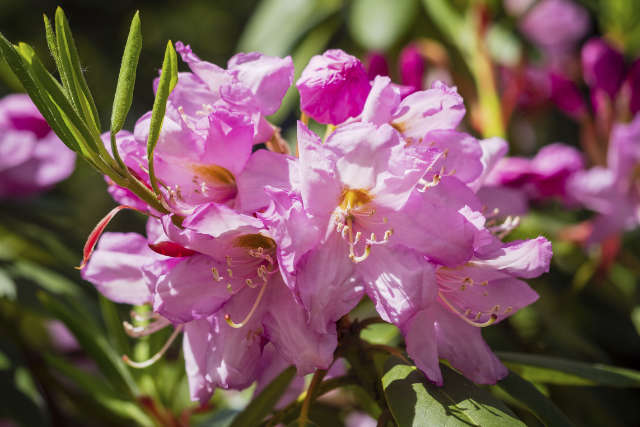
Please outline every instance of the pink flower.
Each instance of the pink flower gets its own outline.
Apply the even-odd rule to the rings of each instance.
[[[300,103],[302,111],[315,120],[321,123],[338,125],[351,117],[357,116],[361,112],[370,87],[368,76],[361,62],[356,58],[337,49],[327,51],[322,55],[317,55],[312,58],[296,84],[300,95]]]
[[[0,101],[0,198],[11,197],[26,197],[48,189],[58,182],[67,178],[74,171],[76,155],[59,140],[27,95],[17,94],[7,96]]]

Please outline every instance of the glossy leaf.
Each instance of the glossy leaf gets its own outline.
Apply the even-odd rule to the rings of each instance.
[[[600,364],[593,364],[546,356],[504,352],[498,354],[501,359],[510,369],[529,381],[550,384],[584,386],[633,387],[640,387],[640,372],[633,370]]]
[[[55,14],[55,24],[57,47],[57,52],[59,56],[59,62],[62,67],[59,71],[64,85],[74,105],[79,113],[91,127],[91,130],[99,134],[101,127],[96,106],[83,74],[76,46],[66,17],[62,9],[58,7]]]
[[[401,427],[410,426],[442,425],[453,426],[525,426],[512,411],[485,389],[479,387],[446,366],[441,366],[445,386],[439,387],[429,382],[417,368],[396,357],[390,357],[386,363],[382,382],[386,400],[396,424]]]
[[[416,14],[417,0],[397,0],[393,1],[383,0],[354,0],[352,4],[349,22],[349,29],[354,38],[367,50],[384,51],[395,45],[409,28]]]
[[[531,383],[511,371],[508,376],[502,380],[498,382],[497,386],[526,407],[547,426],[560,427],[573,425],[569,419],[556,407],[554,403],[545,396]]]
[[[158,140],[166,110],[166,106],[169,95],[177,83],[178,76],[177,69],[177,56],[175,50],[171,41],[169,41],[166,47],[161,74],[153,106],[147,143],[147,151],[150,181],[154,190],[159,194],[159,192],[154,171],[154,167],[153,154]]]
[[[132,102],[136,76],[136,72],[142,44],[141,24],[139,16],[139,12],[136,12],[132,20],[122,59],[121,66],[117,83],[114,100],[111,119],[111,133],[115,134],[123,128],[125,120],[130,109]]]
[[[280,374],[257,396],[251,401],[244,411],[238,414],[231,425],[231,427],[236,427],[253,426],[257,425],[268,415],[284,393],[295,376],[296,372],[295,367],[289,367]]]

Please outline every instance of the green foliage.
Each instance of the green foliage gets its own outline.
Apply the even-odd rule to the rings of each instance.
[[[231,427],[240,427],[258,425],[270,412],[287,389],[294,377],[296,372],[295,367],[289,367],[276,377],[259,395],[254,398],[244,410],[235,417]]]
[[[387,50],[396,44],[399,40],[409,29],[416,16],[418,0],[397,0],[393,1],[381,0],[354,0],[351,6],[349,24],[349,28],[355,40],[368,50],[381,51]]]
[[[147,152],[150,178],[153,189],[159,194],[160,192],[158,188],[154,171],[154,158],[153,153],[159,137],[166,109],[167,100],[171,92],[175,86],[178,78],[177,65],[177,56],[173,44],[169,41],[166,47],[160,79],[153,107],[147,143]]]
[[[640,387],[640,372],[601,364],[590,364],[547,356],[516,353],[504,353],[499,353],[500,358],[510,369],[529,381],[540,383],[562,385],[593,386],[622,387]]]
[[[446,366],[441,366],[445,385],[439,387],[429,382],[417,368],[396,357],[390,357],[385,366],[385,371],[382,381],[386,400],[396,423],[399,427],[434,425],[461,426],[525,426],[506,405],[497,399],[487,390],[479,387]]]

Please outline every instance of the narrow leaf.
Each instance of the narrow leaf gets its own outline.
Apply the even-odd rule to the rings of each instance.
[[[74,336],[85,351],[96,363],[103,374],[117,390],[127,396],[134,397],[138,394],[137,387],[128,369],[124,364],[122,360],[114,351],[105,338],[103,333],[91,320],[72,311],[63,304],[42,291],[38,296],[44,307],[56,318],[62,321]]]
[[[443,425],[452,426],[525,426],[512,411],[485,389],[478,387],[468,380],[448,367],[441,365],[444,382],[443,386],[439,387],[429,382],[417,368],[396,357],[390,357],[386,363],[382,383],[386,400],[396,423],[399,427],[410,426]]]
[[[80,147],[75,139],[66,128],[57,108],[54,104],[48,97],[45,89],[42,83],[38,82],[29,71],[30,65],[9,41],[0,33],[0,50],[7,63],[31,98],[33,102],[55,132],[68,147],[76,152],[81,152]]]
[[[125,400],[111,388],[109,384],[100,379],[77,368],[63,359],[49,354],[44,355],[46,362],[62,373],[66,379],[70,380],[81,389],[89,396],[110,411],[121,417],[135,421],[138,425],[147,426],[154,426],[153,422],[143,410],[138,405],[131,401]]]
[[[132,20],[129,33],[125,47],[115,93],[111,119],[111,133],[115,134],[123,128],[125,120],[131,106],[132,102],[138,62],[142,45],[141,25],[139,16],[139,12],[136,12]]]
[[[287,389],[296,374],[295,367],[290,367],[285,370],[277,377],[257,396],[250,402],[246,409],[236,416],[231,426],[232,427],[257,426],[270,412]]]
[[[166,48],[162,68],[160,79],[153,106],[147,143],[147,153],[149,165],[149,174],[152,187],[157,194],[160,194],[154,171],[154,167],[153,154],[158,140],[166,110],[166,106],[169,95],[175,86],[178,78],[177,67],[177,56],[175,50],[171,41],[169,41]]]
[[[115,303],[100,295],[99,298],[99,303],[101,312],[107,331],[107,335],[115,350],[120,354],[128,354],[130,351],[129,340],[124,330],[123,324],[118,312],[118,308]]]
[[[78,112],[86,121],[92,125],[92,130],[99,134],[101,127],[96,106],[83,74],[76,46],[66,17],[62,9],[58,7],[55,14],[55,24],[57,44],[57,51],[62,67],[59,71],[65,86]]]
[[[554,405],[554,403],[541,393],[534,385],[512,372],[510,372],[508,376],[499,382],[497,386],[525,406],[541,421],[548,426],[560,427],[573,425],[569,419]]]
[[[500,358],[510,369],[529,381],[541,383],[563,385],[588,386],[629,387],[640,387],[640,372],[633,370],[600,364],[592,364],[546,356],[504,352],[499,354]]]
[[[61,70],[62,66],[57,46],[57,38],[52,27],[49,19],[46,14],[43,14],[43,18],[45,26],[45,31],[47,44],[51,54],[54,59],[57,68]]]

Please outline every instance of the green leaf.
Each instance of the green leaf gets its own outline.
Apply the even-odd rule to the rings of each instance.
[[[91,320],[72,311],[55,299],[42,292],[37,295],[44,307],[56,318],[62,321],[74,336],[82,347],[94,360],[104,375],[112,384],[116,390],[132,397],[138,394],[137,388],[130,373],[122,360],[114,351],[105,338],[103,333]]]
[[[55,14],[55,24],[57,47],[57,53],[59,57],[59,63],[62,67],[59,70],[63,83],[78,113],[91,125],[91,129],[99,135],[101,127],[96,106],[83,74],[76,46],[66,17],[62,9],[58,7]]]
[[[510,369],[529,381],[541,383],[562,385],[585,386],[636,387],[640,387],[640,372],[633,370],[600,364],[592,364],[546,356],[502,352],[497,354]]]
[[[364,47],[368,50],[384,51],[395,45],[409,28],[416,15],[417,0],[355,0],[352,4],[349,22],[349,29],[354,38]]]
[[[390,357],[385,365],[385,372],[382,379],[385,397],[394,419],[399,427],[412,426],[442,425],[453,426],[525,426],[502,402],[485,389],[480,388],[448,367],[441,365],[444,383],[442,388],[430,383],[417,368],[396,357]]]
[[[108,337],[115,350],[120,354],[128,354],[130,350],[129,340],[124,330],[122,321],[118,313],[118,308],[116,304],[99,294],[99,303],[101,312],[107,331]]]
[[[65,94],[65,91],[55,78],[49,73],[36,55],[32,47],[25,43],[19,43],[18,50],[30,75],[35,81],[43,96],[45,104],[51,116],[53,121],[50,125],[62,140],[78,147],[86,147],[89,145],[95,146],[99,138],[92,134],[88,127],[69,102]]]
[[[0,51],[7,63],[31,98],[38,109],[45,118],[54,131],[69,148],[76,152],[81,152],[79,145],[64,125],[64,121],[58,108],[47,95],[43,85],[34,78],[30,73],[28,69],[29,65],[23,57],[7,39],[0,33]]]
[[[177,67],[177,56],[175,50],[171,41],[169,41],[166,47],[161,74],[153,106],[147,143],[147,151],[149,167],[149,175],[152,186],[156,193],[160,193],[158,188],[154,171],[154,167],[153,154],[158,140],[166,110],[166,106],[169,95],[175,86],[178,78]]]
[[[295,367],[289,367],[279,375],[257,396],[252,400],[249,404],[234,420],[230,427],[256,426],[267,416],[287,389],[296,374]]]
[[[77,368],[63,359],[59,357],[48,354],[44,354],[45,360],[56,369],[62,373],[66,379],[70,380],[105,408],[123,418],[132,420],[143,426],[154,426],[153,422],[149,417],[138,405],[131,401],[122,399],[122,396],[115,392],[108,383],[88,373]]]
[[[293,48],[296,42],[306,33],[334,13],[339,11],[343,7],[344,0],[263,0],[259,5],[246,26],[238,46],[238,51],[259,51],[265,54],[280,56],[288,54]]]
[[[142,44],[141,23],[140,24],[139,12],[136,12],[132,20],[128,37],[126,43],[123,56],[114,99],[111,120],[111,133],[115,134],[123,128],[126,117],[130,109],[132,102],[136,76],[136,72]]]
[[[57,38],[52,27],[49,19],[46,14],[43,14],[43,18],[45,27],[45,31],[46,39],[49,50],[51,54],[54,59],[57,69],[62,69],[62,65],[57,46]]]
[[[16,296],[16,289],[14,281],[12,279],[4,270],[0,269],[0,298],[8,298],[6,299],[14,300]]]
[[[564,426],[572,426],[571,421],[545,396],[532,384],[511,371],[508,376],[502,380],[498,382],[497,386],[526,407],[547,426],[559,427]]]
[[[311,58],[313,56],[321,52],[328,44],[331,38],[339,27],[339,20],[331,19],[324,22],[309,32],[297,47],[292,55],[295,71],[295,79],[296,81]],[[273,115],[269,117],[269,120],[275,123],[279,123],[283,122],[294,108],[299,97],[298,93],[294,86],[289,88],[284,97],[280,109]],[[295,146],[293,146],[291,151],[295,153]]]

